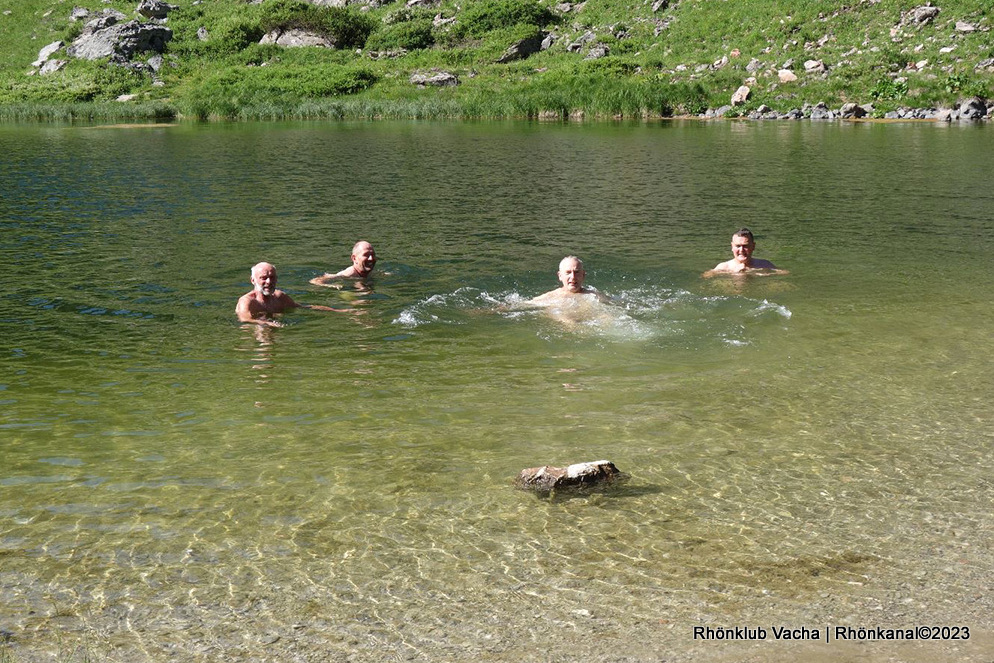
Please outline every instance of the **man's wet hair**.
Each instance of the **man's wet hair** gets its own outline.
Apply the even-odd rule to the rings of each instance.
[[[745,227],[743,227],[733,234],[733,237],[743,237],[747,239],[751,243],[755,242],[754,236],[751,230]]]

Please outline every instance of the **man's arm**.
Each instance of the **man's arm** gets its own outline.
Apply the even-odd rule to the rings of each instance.
[[[324,273],[323,275],[311,279],[310,283],[317,286],[334,287],[338,287],[328,282],[341,278],[339,274]]]
[[[332,312],[345,313],[353,312],[356,310],[351,308],[342,309],[330,307],[322,305],[297,304],[298,307],[308,309],[315,310]]]

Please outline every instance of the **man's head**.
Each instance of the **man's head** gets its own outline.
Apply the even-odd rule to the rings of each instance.
[[[374,249],[370,243],[366,241],[359,241],[354,246],[352,250],[351,258],[353,266],[358,273],[363,276],[368,275],[373,269],[377,260]]]
[[[564,288],[570,292],[582,292],[585,274],[582,261],[575,256],[566,256],[560,263],[557,275]]]
[[[731,245],[734,260],[741,263],[748,263],[755,248],[755,242],[753,234],[748,228],[742,228],[732,236]]]
[[[252,267],[251,272],[251,281],[256,291],[266,296],[270,296],[276,291],[277,277],[275,266],[267,262],[261,262]]]

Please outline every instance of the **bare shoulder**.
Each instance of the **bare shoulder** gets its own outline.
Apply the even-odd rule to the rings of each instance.
[[[731,261],[726,261],[718,264],[713,268],[711,270],[705,271],[702,275],[705,279],[718,274],[729,273],[733,272],[730,266]]]
[[[526,303],[539,306],[545,306],[553,303],[562,298],[558,289],[556,289],[535,297]]]

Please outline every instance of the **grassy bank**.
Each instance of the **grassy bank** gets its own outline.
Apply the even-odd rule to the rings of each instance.
[[[165,24],[174,32],[157,73],[147,66],[151,53],[137,56],[138,71],[109,63],[68,58],[64,49],[51,56],[69,61],[59,72],[29,75],[40,48],[59,39],[70,44],[86,22],[70,20],[70,5],[52,0],[13,0],[0,18],[0,120],[46,120],[354,118],[388,117],[441,118],[600,116],[654,117],[696,113],[728,104],[733,92],[745,82],[752,90],[749,100],[732,113],[747,113],[763,104],[782,112],[809,103],[874,103],[877,115],[900,106],[922,107],[951,105],[964,96],[994,97],[994,46],[990,37],[993,8],[978,0],[947,0],[932,19],[917,23],[912,12],[920,3],[896,0],[863,0],[846,4],[821,0],[662,0],[592,0],[574,5],[535,0],[445,0],[429,8],[407,8],[402,0],[381,6],[318,7],[294,0],[265,0],[257,5],[235,0],[179,1]],[[296,27],[329,37],[337,48],[291,48],[258,42],[269,30]],[[511,44],[529,36],[552,34],[551,46],[522,60],[496,62]],[[410,82],[411,75],[443,72],[456,76],[459,85],[418,87]],[[83,0],[76,5],[98,12],[110,6],[133,18],[136,2]],[[805,71],[806,61],[821,61],[827,70]],[[781,70],[792,70],[798,80],[783,82]]]

